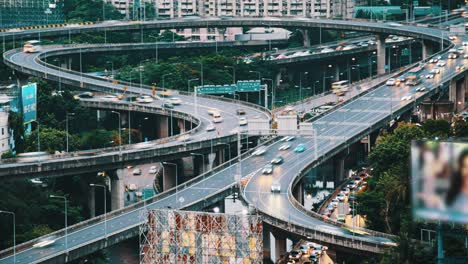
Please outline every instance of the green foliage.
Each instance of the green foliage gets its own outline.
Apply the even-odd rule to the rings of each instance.
[[[9,113],[8,120],[8,124],[9,130],[13,131],[13,139],[15,143],[15,147],[14,151],[15,153],[19,153],[23,152],[24,148],[24,134],[23,115],[20,113],[18,113],[10,111]]]
[[[92,149],[108,147],[114,145],[115,145],[113,139],[113,132],[102,129],[95,129],[97,130],[93,130],[83,133],[81,140],[81,149]]]
[[[68,0],[64,2],[64,12],[66,20],[70,22],[96,21],[103,21],[103,15],[105,16],[105,20],[111,20],[120,19],[124,17],[113,5],[106,3],[101,0]]]
[[[468,122],[464,121],[457,121],[454,123],[453,132],[454,136],[460,138],[464,137],[468,137]]]
[[[66,131],[56,129],[52,128],[41,128],[39,133],[41,146],[41,151],[45,151],[49,153],[53,153],[56,151],[62,151],[66,150]],[[30,152],[37,151],[37,130],[33,130],[31,134],[27,136],[25,141],[27,146],[25,150],[26,152]],[[77,136],[69,134],[69,151],[77,150],[79,145],[79,140]]]
[[[445,120],[433,120],[431,119],[426,121],[423,125],[423,129],[426,133],[427,137],[432,138],[438,137],[439,138],[447,138],[451,133],[451,127],[449,122]]]
[[[1,158],[2,159],[6,159],[15,157],[15,155],[11,150],[7,150],[9,151],[2,153]]]

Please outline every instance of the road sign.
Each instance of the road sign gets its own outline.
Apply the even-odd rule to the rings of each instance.
[[[261,85],[260,80],[251,80],[247,81],[238,81],[237,84],[237,91],[240,92],[256,92],[260,91],[260,87]]]
[[[199,94],[231,94],[235,93],[236,89],[236,86],[234,85],[206,85],[202,86],[198,86],[196,87],[198,95]]]

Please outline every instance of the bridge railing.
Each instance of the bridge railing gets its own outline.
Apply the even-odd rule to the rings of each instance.
[[[188,188],[206,179],[222,170],[234,165],[238,162],[238,157],[234,157],[209,171],[208,171],[181,184],[145,200],[136,203],[121,209],[110,212],[105,215],[101,215],[75,224],[68,227],[67,232],[70,233],[74,232],[89,226],[103,222],[106,217],[108,220],[130,212],[136,210],[143,208],[150,204],[173,195],[177,192]],[[17,245],[16,249],[17,253],[30,248],[41,240],[51,236],[58,236],[63,237],[65,234],[65,228],[31,240]],[[2,258],[13,254],[13,248],[10,248],[0,251],[0,258]],[[253,148],[242,154],[241,159],[243,159],[250,155],[256,149]],[[229,138],[237,139],[237,135],[231,135],[224,140],[228,145],[231,141]],[[274,142],[275,138],[272,138],[258,146],[263,146]],[[225,188],[230,188],[237,183],[233,183]],[[240,139],[246,139],[245,134]],[[215,195],[223,190],[221,190],[210,196]],[[194,203],[191,203],[186,206],[190,206]],[[220,147],[219,145],[215,145],[216,147]]]

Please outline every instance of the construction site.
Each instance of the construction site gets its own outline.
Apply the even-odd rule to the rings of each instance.
[[[244,214],[236,215],[169,210],[150,210],[140,213],[141,224],[139,229],[140,241],[140,263],[154,264],[165,263],[204,263],[208,264],[215,263],[263,263],[263,257],[263,231],[261,216]]]

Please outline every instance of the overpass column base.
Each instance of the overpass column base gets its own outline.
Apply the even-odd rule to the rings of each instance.
[[[449,100],[453,102],[454,106],[454,111],[457,112],[462,111],[465,107],[465,103],[466,85],[466,75],[467,77],[466,73],[464,79],[460,80],[453,80],[450,82],[449,91]]]
[[[170,127],[171,129],[169,122],[169,118],[164,116],[158,116],[157,119],[158,124],[157,125],[157,138],[165,138],[169,136],[171,132]]]
[[[304,203],[304,190],[302,182],[298,182],[294,188],[293,192],[294,196],[297,200],[297,201],[303,205]]]
[[[427,41],[422,41],[422,59],[424,60],[426,59],[433,54],[433,47],[431,42]]]
[[[335,160],[334,158],[335,176],[335,186],[336,186],[341,182],[343,181],[345,172],[344,171],[344,167],[345,159],[343,158],[336,158]]]
[[[88,186],[88,205],[90,217],[91,218],[95,217],[95,188],[90,186]]]
[[[167,165],[162,165],[164,169],[163,170],[163,191],[165,191],[175,186],[176,184],[176,170],[175,166]]]
[[[386,35],[382,34],[378,34],[377,36],[376,34],[377,50],[377,74],[384,74],[386,71],[385,67],[386,63],[386,48],[385,43]]]
[[[269,263],[271,260],[272,262],[271,255],[271,247],[270,232],[268,229],[264,229],[263,232],[263,254],[264,262]]]
[[[183,175],[184,181],[191,178],[195,175],[194,161],[192,156],[188,157],[185,157],[181,159],[183,167]]]
[[[311,43],[309,32],[309,30],[305,29],[303,30],[301,30],[301,31],[303,38],[303,46],[306,47],[310,47]]]
[[[279,235],[275,236],[275,256],[276,260],[278,260],[283,257],[286,253],[286,242],[287,238]]]
[[[115,172],[114,177],[111,177],[111,206],[112,210],[116,210],[120,209],[124,207],[124,193],[125,189],[124,186],[124,182],[125,170],[123,169],[117,169]]]
[[[214,165],[215,157],[216,159],[216,155],[215,153],[211,153],[207,155],[207,159],[208,163],[204,165],[207,167],[205,167],[205,171],[207,171],[213,169]]]

